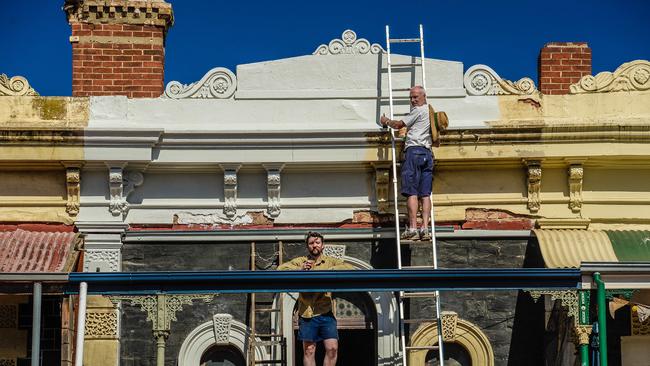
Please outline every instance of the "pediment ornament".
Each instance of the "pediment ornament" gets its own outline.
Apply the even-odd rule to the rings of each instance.
[[[601,72],[594,76],[590,75],[583,76],[579,82],[570,86],[570,94],[630,91],[645,91],[650,90],[650,62],[645,60],[635,60],[621,65],[613,72]]]
[[[372,44],[367,40],[363,38],[359,39],[354,31],[347,29],[342,34],[341,39],[334,39],[326,45],[324,44],[320,45],[313,53],[315,55],[332,55],[349,54],[353,55],[362,54],[377,54],[385,52],[381,45],[376,43]]]
[[[36,96],[40,95],[29,85],[29,83],[25,77],[19,76],[15,76],[10,78],[5,74],[0,74],[0,96]]]
[[[533,80],[527,77],[522,78],[515,82],[501,78],[493,69],[485,65],[479,64],[471,67],[464,73],[464,85],[469,95],[530,95],[536,93],[537,89]]]
[[[227,99],[233,96],[237,86],[237,80],[235,74],[231,71],[222,67],[217,67],[206,73],[199,81],[189,84],[183,84],[177,81],[172,81],[167,84],[163,97],[174,99]]]

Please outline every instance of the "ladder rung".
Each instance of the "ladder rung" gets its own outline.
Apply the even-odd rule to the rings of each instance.
[[[412,43],[419,42],[422,40],[419,38],[403,38],[401,39],[398,38],[394,39],[389,39],[389,42],[392,43]]]
[[[411,113],[406,113],[406,112],[404,113],[393,113],[394,118],[396,116],[406,116],[410,114]]]
[[[405,346],[406,350],[438,350],[439,347],[437,346]]]
[[[392,91],[410,91],[411,88],[393,88]]]
[[[432,323],[437,322],[437,319],[407,319],[403,320],[403,323],[408,324],[415,324],[427,322],[431,322]]]
[[[272,346],[277,345],[282,343],[281,339],[277,341],[258,341],[252,342],[256,345],[263,346]]]
[[[422,64],[420,63],[402,63],[404,64],[399,63],[401,64],[390,64],[391,67],[407,67],[422,66]]]
[[[256,364],[283,364],[286,362],[282,360],[257,360],[253,363]]]
[[[280,312],[280,309],[274,308],[257,308],[256,307],[255,312]]]
[[[283,335],[281,334],[255,334],[256,337],[283,337]]]
[[[429,265],[424,265],[420,266],[403,266],[399,269],[434,269],[433,266]]]
[[[436,297],[436,296],[435,292],[404,292],[402,295],[403,298],[419,298]]]
[[[400,240],[401,244],[405,245],[418,244],[430,244],[433,242],[430,240]]]

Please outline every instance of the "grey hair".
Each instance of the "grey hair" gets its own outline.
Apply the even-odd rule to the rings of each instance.
[[[410,89],[412,91],[418,90],[416,91],[421,91],[424,96],[426,96],[426,91],[422,86],[418,85],[415,86]]]

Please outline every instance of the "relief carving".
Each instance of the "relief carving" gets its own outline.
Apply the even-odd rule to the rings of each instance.
[[[343,260],[345,256],[346,249],[346,245],[340,245],[326,244],[323,249],[323,253],[324,255],[332,257]]]
[[[464,85],[469,95],[530,95],[538,92],[533,80],[527,77],[522,78],[515,82],[501,78],[494,70],[487,66],[479,64],[471,67],[464,73]]]
[[[78,215],[80,208],[80,167],[66,167],[66,180],[67,196],[66,211],[69,215],[74,216]]]
[[[36,96],[40,95],[29,85],[29,83],[25,77],[19,76],[15,76],[10,78],[5,74],[0,74],[0,96]]]
[[[540,197],[541,185],[542,173],[541,162],[536,160],[531,161],[526,161],[527,169],[528,208],[531,212],[535,213],[540,209],[541,203]]]
[[[127,201],[128,196],[133,192],[135,188],[141,185],[144,181],[144,177],[142,173],[136,171],[124,172],[122,166],[109,166],[109,192],[110,196],[109,207],[109,211],[115,216],[124,215],[128,212],[129,204]]]
[[[589,343],[589,337],[592,331],[592,326],[590,325],[576,325],[574,328],[575,335],[578,342],[578,345],[588,345]]]
[[[183,84],[177,81],[172,81],[167,84],[163,97],[174,99],[227,99],[233,96],[237,86],[237,80],[235,74],[226,68],[218,67],[207,72],[199,81],[189,84]]]
[[[118,272],[120,269],[120,249],[86,249],[84,256],[84,272],[92,271],[93,273],[99,266],[102,272]]]
[[[223,212],[227,218],[232,220],[236,217],[237,213],[237,175],[238,171],[241,165],[223,165],[221,166],[224,171],[224,203]]]
[[[109,312],[88,312],[86,315],[85,338],[104,339],[108,338],[111,339],[116,339],[118,335],[118,313],[114,311]]]
[[[267,195],[268,205],[266,213],[270,218],[277,218],[281,212],[280,196],[281,190],[281,171],[284,165],[282,164],[265,164],[264,166],[267,172]]]
[[[456,338],[456,328],[458,320],[458,314],[452,311],[444,311],[441,313],[442,317],[442,334],[444,342],[454,342]]]
[[[387,213],[389,209],[390,200],[389,196],[390,192],[390,170],[388,165],[379,164],[375,164],[375,191],[377,202],[377,209],[379,213]]]
[[[213,317],[213,325],[216,343],[216,344],[221,345],[228,345],[230,341],[230,330],[233,316],[229,314],[215,314]]]
[[[569,179],[570,199],[569,206],[571,210],[575,213],[579,213],[581,210],[583,201],[582,194],[582,190],[584,171],[582,164],[571,164],[568,171]]]
[[[645,60],[637,60],[622,64],[613,72],[600,72],[596,76],[588,75],[582,77],[579,82],[570,86],[570,94],[611,92],[624,91],[643,91],[650,90],[650,62]]]
[[[363,38],[359,39],[354,31],[348,29],[343,32],[341,39],[333,39],[328,45],[322,44],[312,53],[315,55],[321,55],[358,54],[379,54],[385,52],[381,45],[375,43],[372,44],[367,40]]]

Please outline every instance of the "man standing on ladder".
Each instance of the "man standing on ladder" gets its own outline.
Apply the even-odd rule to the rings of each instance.
[[[407,128],[406,140],[404,145],[405,151],[403,164],[401,168],[401,194],[407,198],[407,205],[409,221],[409,226],[401,235],[401,239],[408,240],[419,239],[425,241],[431,240],[431,232],[429,228],[429,218],[431,210],[431,200],[433,172],[433,156],[431,149],[433,144],[429,116],[429,110],[426,99],[426,92],[422,86],[413,86],[409,92],[411,108],[410,113],[401,120],[392,120],[383,115],[380,119],[381,124],[395,129]],[[422,208],[422,224],[419,230],[417,224],[417,217],[418,207],[421,202]]]

